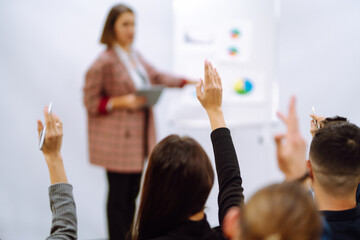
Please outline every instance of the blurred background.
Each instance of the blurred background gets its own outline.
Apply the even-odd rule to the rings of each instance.
[[[0,129],[0,239],[44,239],[50,234],[51,214],[48,197],[49,178],[46,164],[38,147],[36,119],[43,120],[43,107],[53,101],[53,111],[60,116],[64,125],[64,135],[62,152],[69,181],[74,187],[74,194],[77,206],[79,239],[107,239],[105,204],[107,191],[105,171],[88,163],[86,112],[82,100],[82,90],[85,74],[90,65],[104,48],[99,42],[104,21],[111,6],[120,2],[107,0],[69,1],[22,0],[10,1],[0,0]],[[285,130],[274,116],[277,110],[287,112],[288,101],[291,95],[296,95],[300,126],[301,131],[309,145],[311,138],[309,132],[311,107],[315,106],[317,114],[326,116],[341,115],[349,118],[352,123],[360,124],[360,114],[357,105],[360,101],[360,14],[360,2],[356,0],[221,0],[198,0],[186,1],[180,6],[179,1],[157,0],[123,1],[136,11],[137,27],[135,46],[157,69],[197,78],[201,77],[202,67],[199,62],[199,74],[190,71],[180,60],[187,56],[179,54],[179,23],[183,18],[182,13],[193,6],[223,10],[211,15],[204,14],[210,24],[238,14],[240,18],[247,17],[252,23],[252,50],[249,54],[248,65],[240,60],[239,65],[248,68],[254,62],[253,72],[256,66],[266,66],[263,88],[265,92],[261,103],[242,102],[237,106],[229,104],[224,110],[229,122],[241,167],[246,199],[263,185],[282,180],[282,176],[277,169],[272,134]],[[189,101],[194,110],[201,109],[195,98],[178,103],[193,88],[165,90],[155,108],[156,114],[158,140],[172,133],[190,135],[199,141],[213,160],[210,138],[210,126],[205,122],[192,123],[192,116],[187,112]],[[217,189],[216,182],[206,205],[209,222],[217,226]],[[258,108],[256,113],[242,110]],[[224,65],[224,75],[228,76],[227,71]],[[258,58],[251,58],[253,52]],[[198,118],[205,116],[203,111]],[[261,59],[262,52],[266,59]],[[215,59],[216,64],[223,64]]]

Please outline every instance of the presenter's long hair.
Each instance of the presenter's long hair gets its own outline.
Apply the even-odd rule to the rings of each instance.
[[[134,239],[141,240],[162,236],[189,219],[189,217],[203,210],[214,181],[214,171],[207,155],[201,146],[193,139],[189,137],[180,137],[176,135],[170,135],[157,144],[151,154],[145,176],[138,215],[134,225],[133,234]]]

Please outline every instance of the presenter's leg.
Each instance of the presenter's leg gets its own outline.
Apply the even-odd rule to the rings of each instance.
[[[107,171],[107,175],[109,187],[109,192],[108,196],[107,209],[108,224],[109,240],[117,240],[130,239],[130,234],[128,237],[128,234],[132,224],[134,216],[136,204],[135,201],[139,191],[140,187],[141,173],[132,174],[128,174],[111,172]]]

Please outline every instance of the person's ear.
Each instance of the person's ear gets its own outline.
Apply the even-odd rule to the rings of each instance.
[[[313,188],[314,190],[314,177],[311,161],[309,160],[307,160],[307,166],[309,174],[309,184],[312,190]]]
[[[229,209],[228,210],[223,220],[223,222],[222,229],[225,236],[230,239],[237,239],[235,238],[239,235],[240,221],[240,214],[241,212],[240,207],[233,207]]]
[[[312,166],[310,160],[307,160],[307,167],[309,172],[309,176],[312,181],[313,179],[313,173]]]

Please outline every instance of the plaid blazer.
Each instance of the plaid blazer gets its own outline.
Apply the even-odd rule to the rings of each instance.
[[[123,109],[117,109],[105,114],[99,113],[99,105],[101,100],[105,97],[111,97],[120,96],[136,92],[133,82],[126,68],[112,48],[107,48],[97,59],[86,73],[84,90],[84,103],[87,110],[88,122],[88,140],[90,163],[104,167],[109,171],[127,173],[138,173],[142,171],[145,157],[152,149],[156,143],[156,139],[153,113],[152,109],[131,111]],[[148,74],[151,84],[162,84],[171,87],[180,86],[182,79],[158,72],[150,65],[140,56],[138,56]]]

